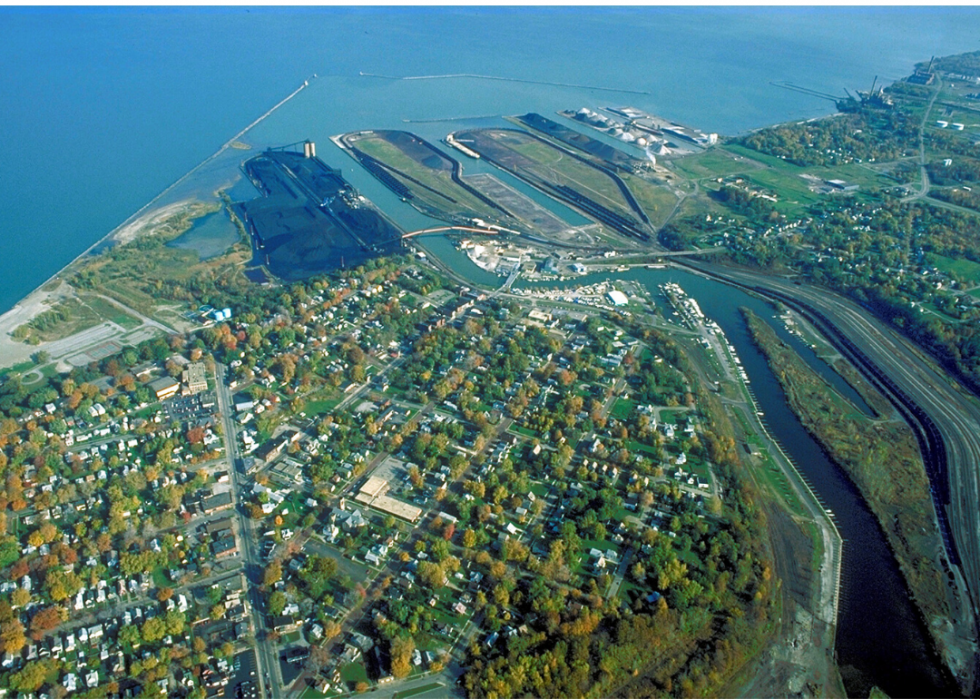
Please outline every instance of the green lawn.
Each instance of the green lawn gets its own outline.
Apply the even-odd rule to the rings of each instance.
[[[747,171],[759,167],[758,163],[745,160],[736,160],[732,154],[723,149],[712,149],[705,152],[676,159],[671,163],[677,171],[694,179],[709,177],[722,177]]]
[[[628,441],[625,446],[630,452],[647,454],[656,457],[658,454],[657,448],[634,441]]]
[[[975,284],[980,284],[980,264],[967,259],[955,259],[936,254],[931,253],[927,255],[929,262],[941,270],[948,273],[955,274]]]
[[[342,681],[354,684],[361,682],[369,682],[366,668],[362,663],[356,662],[345,665],[340,668],[340,673]]]
[[[98,315],[127,329],[134,329],[142,325],[142,321],[130,314],[126,312],[114,304],[96,295],[84,294],[80,294],[79,297],[82,303],[87,306]]]
[[[632,413],[636,405],[633,400],[619,398],[615,403],[610,413],[610,416],[619,420],[627,420]]]
[[[330,412],[342,401],[341,396],[336,398],[312,400],[306,402],[303,412],[305,412],[307,417],[312,417]]]
[[[776,157],[764,154],[749,148],[738,145],[730,144],[722,147],[723,150],[733,153],[783,171],[796,173],[800,173],[805,170],[800,167]]]

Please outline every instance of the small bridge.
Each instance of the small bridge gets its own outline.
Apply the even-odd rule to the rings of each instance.
[[[410,232],[403,235],[402,240],[426,234],[433,234],[452,231],[458,231],[475,233],[487,235],[498,235],[501,231],[497,229],[482,228],[462,226],[443,226],[439,227],[428,228]]]

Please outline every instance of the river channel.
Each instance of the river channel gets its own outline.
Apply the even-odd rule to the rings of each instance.
[[[771,304],[725,285],[682,270],[634,270],[582,276],[573,284],[588,284],[617,279],[642,282],[659,305],[666,302],[658,287],[665,282],[676,282],[697,301],[705,315],[719,324],[738,353],[768,427],[807,478],[824,505],[832,511],[844,543],[836,653],[848,696],[867,696],[872,686],[879,686],[889,697],[932,697],[957,695],[955,684],[931,646],[923,623],[911,601],[907,587],[878,523],[848,476],[832,463],[794,415],[763,354],[755,347],[739,309],[745,305],[770,323],[782,339],[790,343],[813,368],[840,389],[843,380],[801,340],[787,332]],[[444,237],[426,237],[422,243],[429,253],[437,256],[457,273],[482,286],[500,285],[502,279],[477,267]],[[844,390],[863,410],[867,407],[848,386]]]

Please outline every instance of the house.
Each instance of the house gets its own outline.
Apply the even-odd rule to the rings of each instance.
[[[367,521],[363,516],[359,510],[355,509],[349,511],[342,508],[335,508],[331,511],[330,518],[331,523],[341,527],[346,531],[351,532],[367,525]]]
[[[374,646],[374,641],[367,636],[358,632],[351,632],[350,639],[351,643],[361,650],[366,652]]]
[[[365,560],[373,565],[377,566],[381,565],[383,561],[388,555],[388,546],[384,544],[375,544],[365,555]]]
[[[275,617],[271,620],[271,624],[275,632],[282,634],[289,633],[297,629],[298,625],[292,617],[284,615],[280,615]]]
[[[78,686],[77,684],[78,680],[77,676],[73,673],[68,673],[63,677],[62,683],[68,693],[73,693],[77,690]]]
[[[233,398],[236,412],[241,413],[254,409],[255,405],[255,401],[251,398],[243,394],[238,394]]]

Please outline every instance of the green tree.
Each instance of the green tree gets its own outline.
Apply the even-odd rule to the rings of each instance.
[[[163,619],[159,617],[152,617],[144,622],[141,629],[141,635],[144,642],[149,643],[154,643],[161,640],[166,634],[166,625]]]

